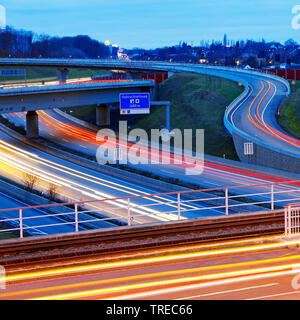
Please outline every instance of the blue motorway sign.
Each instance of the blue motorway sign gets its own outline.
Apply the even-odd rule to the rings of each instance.
[[[148,93],[128,93],[124,94],[120,94],[120,115],[137,114],[149,114],[150,112],[150,94]]]

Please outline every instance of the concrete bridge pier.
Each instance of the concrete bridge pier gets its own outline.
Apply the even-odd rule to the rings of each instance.
[[[60,83],[66,83],[68,77],[69,71],[68,69],[64,68],[59,68],[61,69],[57,69],[57,74],[59,82]]]
[[[110,126],[111,123],[110,118],[110,109],[109,105],[105,104],[101,104],[96,106],[96,124],[101,127],[104,126]]]
[[[28,111],[26,115],[26,129],[27,133],[26,134],[27,138],[38,138],[39,136],[38,116],[39,115],[35,112],[37,111]]]

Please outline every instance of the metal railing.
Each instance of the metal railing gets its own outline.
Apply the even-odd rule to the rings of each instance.
[[[113,89],[133,87],[154,87],[155,84],[153,80],[135,80],[133,81],[129,80],[127,81],[106,81],[108,82],[100,81],[94,81],[82,83],[81,82],[60,84],[55,84],[51,85],[47,84],[42,86],[19,86],[15,88],[3,89],[0,91],[0,95],[2,96],[16,94],[29,94],[40,93],[47,92],[45,93],[56,92],[72,91],[79,90],[88,90],[109,89]]]
[[[294,204],[289,204],[284,208],[285,214],[285,236],[289,238],[293,237],[294,236],[300,236],[300,203],[292,203]]]
[[[190,219],[208,216],[224,216],[237,213],[262,212],[270,212],[277,209],[281,210],[289,203],[300,200],[300,181],[283,181],[281,182],[223,188],[206,189],[134,196],[57,204],[5,209],[0,209],[0,233],[16,233],[21,239],[25,236],[72,232],[78,232],[89,229],[99,229],[105,227],[116,227],[120,225],[126,225],[130,226],[139,224],[160,223]],[[296,227],[294,223],[291,230],[286,233],[291,234]],[[297,226],[299,232],[299,222]]]

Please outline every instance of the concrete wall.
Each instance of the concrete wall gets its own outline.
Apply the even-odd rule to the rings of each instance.
[[[233,130],[233,134],[232,134],[236,150],[239,157],[241,161],[252,164],[256,164],[270,167],[282,170],[283,169],[296,173],[300,173],[300,156],[299,158],[295,155],[289,154],[284,150],[275,150],[261,143],[255,142],[255,140],[244,136],[239,132]],[[252,155],[244,155],[244,142],[253,142],[254,154]]]

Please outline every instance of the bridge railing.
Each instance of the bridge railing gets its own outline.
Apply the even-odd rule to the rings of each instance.
[[[130,226],[134,225],[154,223],[160,223],[213,216],[225,216],[238,213],[263,212],[274,212],[274,210],[281,210],[290,203],[300,201],[300,181],[283,181],[281,182],[221,188],[194,190],[155,194],[147,194],[135,196],[66,203],[5,209],[0,209],[0,236],[4,233],[14,234],[20,237],[71,232],[78,232],[89,229],[96,229],[126,225]],[[298,225],[292,225],[291,229],[286,229],[287,234],[293,233],[295,228],[299,231],[300,216],[298,213]]]
[[[293,204],[289,204],[284,208],[285,214],[285,236],[291,238],[291,237],[300,236],[300,203],[291,203]]]

